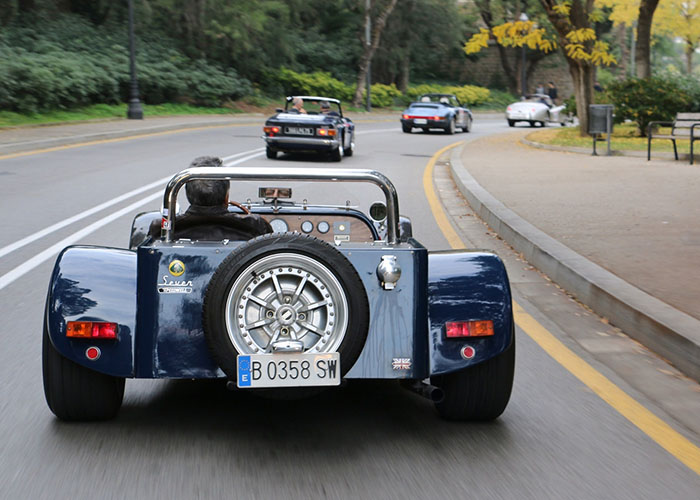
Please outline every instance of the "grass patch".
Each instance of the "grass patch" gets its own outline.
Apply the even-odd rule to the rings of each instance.
[[[6,127],[28,125],[38,125],[98,119],[126,118],[127,104],[110,105],[106,104],[97,104],[86,107],[70,110],[57,110],[44,113],[31,114],[27,115],[8,111],[0,111],[0,127]],[[219,108],[199,107],[186,104],[174,103],[155,105],[143,105],[145,116],[160,116],[200,114],[225,114],[244,112],[235,106],[230,108]]]
[[[578,127],[567,127],[565,128],[549,128],[537,131],[528,135],[528,139],[540,143],[559,146],[572,147],[592,148],[592,137],[580,137]],[[614,130],[611,139],[611,149],[616,150],[626,150],[647,151],[647,137],[637,137],[637,128],[635,124],[627,123],[614,126]],[[671,141],[667,140],[653,140],[652,145],[652,152],[673,152],[673,147]],[[679,153],[687,153],[689,149],[689,141],[679,140],[677,144]],[[670,134],[670,129],[661,128],[659,133]],[[605,143],[600,142],[598,148],[604,147]]]

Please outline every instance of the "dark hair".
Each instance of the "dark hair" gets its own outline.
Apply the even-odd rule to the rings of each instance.
[[[186,196],[190,205],[207,206],[220,206],[225,204],[227,200],[227,195],[229,188],[229,181],[201,180],[194,180],[186,183]],[[222,165],[222,160],[216,157],[205,156],[196,158],[190,164],[190,168],[201,167],[218,167]]]

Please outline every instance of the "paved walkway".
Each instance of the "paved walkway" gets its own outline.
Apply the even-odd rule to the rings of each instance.
[[[496,198],[527,221],[562,243],[628,282],[682,311],[700,320],[700,168],[681,161],[656,160],[649,162],[637,158],[617,157],[593,157],[580,154],[543,151],[523,145],[518,140],[530,131],[524,131],[486,138],[469,143],[463,150],[462,163],[480,184]]]
[[[665,358],[691,378],[700,380],[700,167],[667,160],[646,161],[629,157],[595,157],[574,153],[544,151],[523,144],[519,141],[529,131],[518,131],[471,141],[451,154],[452,175],[458,186],[477,214],[531,263],[585,304],[629,335]]]

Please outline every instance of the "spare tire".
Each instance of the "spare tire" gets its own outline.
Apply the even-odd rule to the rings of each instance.
[[[205,294],[203,309],[203,321],[204,333],[213,358],[229,378],[237,379],[237,355],[271,353],[280,345],[287,346],[291,343],[304,352],[314,353],[339,352],[341,375],[345,375],[357,360],[365,344],[369,322],[369,305],[364,285],[351,263],[336,248],[312,236],[295,233],[276,233],[258,237],[241,245],[224,260],[212,277]]]

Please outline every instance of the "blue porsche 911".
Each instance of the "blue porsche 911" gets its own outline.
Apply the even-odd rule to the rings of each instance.
[[[473,117],[471,111],[463,106],[454,94],[440,94],[433,93],[422,95],[417,102],[413,102],[402,114],[401,121],[403,133],[411,133],[414,128],[419,128],[425,131],[432,129],[442,129],[449,134],[454,134],[458,128],[463,132],[471,132]]]

